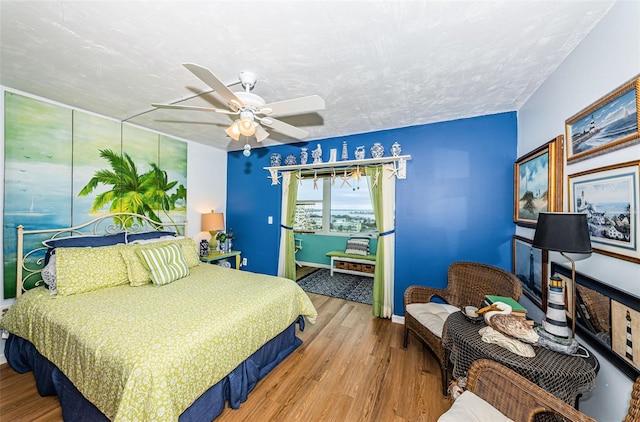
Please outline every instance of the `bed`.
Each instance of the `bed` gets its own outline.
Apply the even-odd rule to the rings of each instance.
[[[227,405],[237,409],[258,381],[302,343],[295,335],[296,324],[303,330],[305,319],[314,324],[317,313],[306,293],[290,280],[199,263],[195,241],[175,236],[176,232],[186,232],[184,225],[169,233],[165,224],[158,224],[140,215],[118,214],[102,217],[82,226],[59,230],[18,230],[18,297],[1,322],[1,328],[11,333],[4,348],[8,362],[18,372],[34,371],[40,395],[58,394],[65,420],[162,421],[192,421],[213,420]],[[41,238],[44,234],[51,237],[44,246],[23,252],[26,236]],[[91,246],[68,246],[71,238],[87,239]],[[107,222],[106,236],[88,227],[103,225]],[[101,245],[105,237],[114,236],[115,244]],[[53,283],[49,274],[52,266],[56,271]]]

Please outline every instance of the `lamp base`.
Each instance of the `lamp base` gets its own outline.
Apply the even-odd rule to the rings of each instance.
[[[539,336],[538,344],[550,350],[565,354],[574,355],[578,349],[578,343],[575,339],[558,337],[548,332],[541,326],[536,326],[534,329]]]

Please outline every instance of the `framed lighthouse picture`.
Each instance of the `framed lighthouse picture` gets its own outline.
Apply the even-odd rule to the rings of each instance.
[[[548,251],[532,247],[532,241],[526,238],[515,235],[512,241],[512,263],[513,273],[520,279],[523,288],[523,292],[533,303],[544,311],[546,311],[547,281],[547,271]]]
[[[567,161],[579,160],[595,156],[637,143],[640,139],[638,110],[640,101],[640,76],[632,79],[565,121],[565,126],[567,145]]]
[[[613,351],[621,356],[636,368],[640,369],[640,312],[624,305],[612,299],[611,304],[611,318],[612,322],[611,326],[612,330],[611,337]]]
[[[580,172],[569,176],[569,211],[587,214],[588,229],[593,250],[599,253],[634,262],[640,263],[640,245],[638,241],[638,231],[640,223],[639,202],[639,187],[640,161],[633,161]]]
[[[534,228],[537,223],[539,213],[562,210],[563,191],[562,187],[563,175],[563,158],[562,154],[563,136],[559,135],[552,140],[519,158],[514,164],[514,221],[517,225]]]

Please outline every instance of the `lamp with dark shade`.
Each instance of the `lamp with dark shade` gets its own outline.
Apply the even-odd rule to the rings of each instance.
[[[562,282],[558,276],[553,275],[549,283],[549,293],[547,302],[547,313],[543,321],[543,328],[537,331],[541,338],[558,344],[558,347],[550,347],[557,351],[573,354],[579,346],[575,340],[576,302],[575,259],[566,254],[590,254],[592,251],[586,213],[539,213],[538,220],[532,246],[539,249],[558,252],[571,263],[572,275],[571,307],[570,314],[572,322],[571,337],[566,334],[566,316],[564,308],[564,299]]]

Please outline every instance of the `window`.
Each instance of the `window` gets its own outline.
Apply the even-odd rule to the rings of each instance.
[[[347,234],[361,232],[376,232],[375,218],[373,212],[369,191],[368,176],[361,176],[358,180],[351,177],[346,179],[339,177],[333,178],[329,176],[319,177],[315,180],[308,176],[303,179],[298,187],[294,231],[305,232]]]

